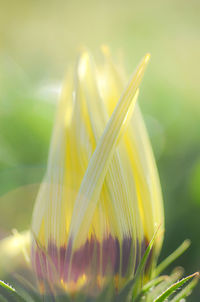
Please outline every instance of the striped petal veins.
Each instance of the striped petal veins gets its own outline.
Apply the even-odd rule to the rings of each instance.
[[[115,67],[106,48],[103,48],[104,63],[97,67],[90,54],[86,52],[82,53],[77,63],[74,73],[69,72],[64,85],[57,111],[51,142],[46,173],[40,188],[34,208],[32,223],[32,261],[41,289],[46,291],[48,286],[53,290],[60,287],[70,292],[75,292],[83,288],[88,290],[91,294],[102,287],[107,281],[113,278],[117,290],[121,288],[135,273],[139,263],[149,242],[159,227],[153,251],[146,268],[143,281],[147,280],[162,245],[162,237],[164,226],[163,205],[158,175],[151,147],[140,111],[136,101],[138,97],[140,84],[150,55],[145,56],[125,89],[121,71]]]

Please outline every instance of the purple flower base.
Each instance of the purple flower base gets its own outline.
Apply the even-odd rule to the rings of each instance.
[[[133,276],[144,253],[149,243],[144,239],[139,245],[139,242],[134,242],[131,237],[125,237],[120,245],[119,240],[110,235],[102,241],[104,242],[100,242],[94,237],[92,237],[86,241],[84,245],[72,253],[72,240],[69,241],[68,247],[64,246],[58,248],[53,242],[49,243],[47,251],[35,243],[32,250],[32,259],[34,268],[37,276],[40,281],[47,281],[52,284],[58,284],[61,280],[65,283],[72,282],[77,282],[80,277],[86,276],[88,282],[92,282],[99,276],[103,278],[118,275],[122,277],[126,277]]]

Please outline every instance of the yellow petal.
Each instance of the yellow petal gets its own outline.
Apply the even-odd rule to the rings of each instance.
[[[125,129],[126,123],[129,119],[126,119],[130,109],[134,110],[131,102],[135,103],[137,94],[136,92],[143,76],[145,68],[149,59],[149,55],[146,55],[124,92],[108,123],[91,159],[84,177],[74,206],[70,230],[69,238],[73,238],[76,247],[77,241],[79,244],[84,241],[87,235],[93,214],[96,207],[102,186],[105,177],[111,160],[120,134]]]

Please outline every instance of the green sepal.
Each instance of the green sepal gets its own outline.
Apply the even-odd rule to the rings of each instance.
[[[24,297],[23,299],[22,296],[18,294],[14,288],[7,284],[3,281],[0,281],[0,294],[6,299],[7,299],[8,302],[29,302],[25,300],[24,301]]]
[[[174,292],[182,286],[191,279],[194,278],[194,277],[199,275],[199,273],[195,273],[191,275],[186,277],[175,283],[168,288],[157,298],[152,302],[163,302],[173,294],[174,294]]]

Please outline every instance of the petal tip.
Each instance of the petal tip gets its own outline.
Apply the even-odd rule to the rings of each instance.
[[[89,55],[87,51],[85,51],[81,54],[78,66],[78,73],[80,77],[80,78],[84,77],[84,76],[86,73],[87,66],[89,57]]]
[[[146,65],[149,61],[151,56],[150,53],[147,53],[144,58],[144,63],[146,63]]]

